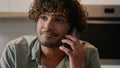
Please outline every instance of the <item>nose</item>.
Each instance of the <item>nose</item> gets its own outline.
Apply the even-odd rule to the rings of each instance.
[[[44,25],[44,29],[49,30],[53,30],[54,26],[52,25],[54,25],[53,18],[49,18],[45,23]]]

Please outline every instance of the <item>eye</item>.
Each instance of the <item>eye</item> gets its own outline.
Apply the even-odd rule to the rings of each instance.
[[[60,18],[56,18],[55,21],[57,23],[65,23],[65,20]]]
[[[48,18],[46,17],[48,16],[42,15],[38,18],[44,21],[47,21]]]

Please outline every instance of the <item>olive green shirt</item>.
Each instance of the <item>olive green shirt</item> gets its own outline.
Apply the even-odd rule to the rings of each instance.
[[[43,66],[40,60],[39,61],[40,57],[40,53],[41,55],[40,50],[41,52],[40,44],[37,39],[37,37],[33,35],[28,35],[30,36],[24,36],[9,42],[6,47],[0,59],[0,68],[43,68]],[[85,56],[85,58],[83,64],[83,68],[101,68],[100,62],[99,61],[99,57],[98,53],[97,48],[96,48],[92,45],[89,43],[84,41],[80,41],[81,44],[86,51]],[[64,59],[65,60],[63,65],[62,68],[70,68],[69,65],[69,60],[68,56],[65,56]]]

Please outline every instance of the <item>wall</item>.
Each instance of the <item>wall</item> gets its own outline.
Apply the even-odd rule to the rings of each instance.
[[[0,12],[27,12],[29,7],[30,7],[30,5],[33,0],[24,0],[24,3],[23,0],[1,0],[0,3]]]
[[[120,0],[81,0],[81,3],[84,4],[93,4],[91,5],[96,4],[94,5],[98,4],[97,5],[99,4],[102,5],[100,4],[105,5],[120,5]]]
[[[21,0],[1,0],[0,5],[0,11],[3,12],[26,12],[29,10],[26,8],[29,8],[29,3],[30,5],[33,0],[24,0],[24,2]],[[96,5],[100,4],[104,4],[107,5],[105,4],[115,5],[119,5],[120,4],[120,0],[80,0],[82,4],[98,4]],[[21,6],[21,4],[22,4],[22,5]]]

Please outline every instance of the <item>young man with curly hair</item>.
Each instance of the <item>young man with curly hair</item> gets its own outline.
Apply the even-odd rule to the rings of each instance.
[[[29,18],[35,21],[36,25],[36,35],[23,36],[8,43],[6,48],[4,51],[0,61],[0,68],[100,68],[99,56],[98,53],[97,48],[96,48],[88,42],[80,40],[80,36],[83,31],[85,30],[86,26],[87,14],[83,7],[79,2],[78,0],[34,0],[34,1],[29,11]]]

